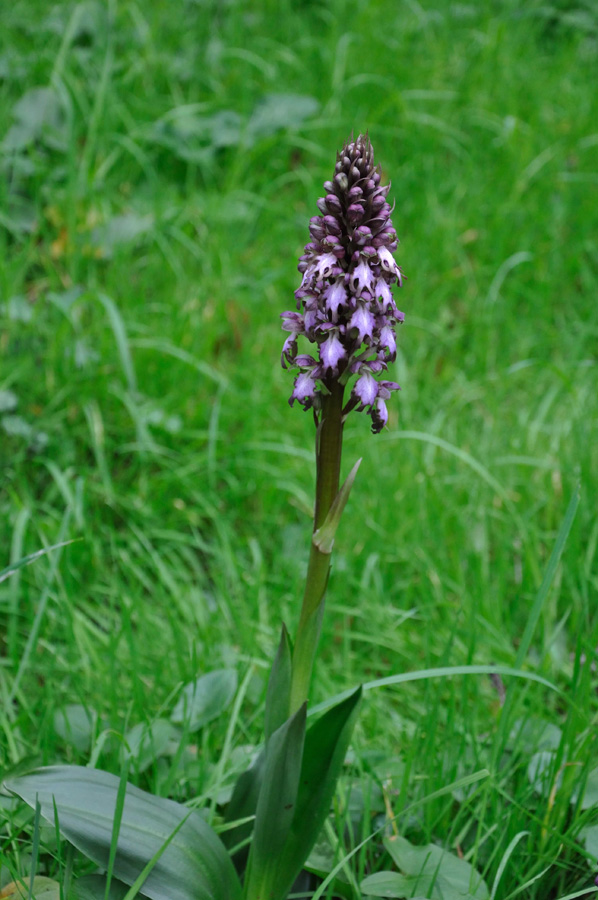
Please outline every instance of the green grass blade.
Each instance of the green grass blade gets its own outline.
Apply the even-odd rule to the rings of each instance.
[[[495,666],[487,665],[464,665],[451,667],[440,667],[388,676],[364,683],[362,687],[364,692],[378,688],[391,686],[435,678],[445,678],[463,675],[496,674],[526,679],[540,684],[560,694],[559,689],[548,680],[534,673],[499,665]],[[349,689],[316,705],[309,710],[308,716],[315,715],[349,697],[353,690]]]
[[[515,664],[518,668],[522,665],[528,652],[545,601],[551,586],[566,542],[568,537],[578,508],[580,497],[580,489],[579,484],[571,497],[546,569],[527,622],[516,657]]]
[[[24,557],[0,571],[0,583],[12,576],[17,571],[21,568],[30,564],[39,558],[52,552],[74,543],[80,539],[77,538],[60,542],[32,553]]]
[[[523,837],[529,834],[529,831],[521,831],[513,837],[504,853],[495,875],[489,900],[495,900],[497,893],[499,883],[511,856],[516,846]]]

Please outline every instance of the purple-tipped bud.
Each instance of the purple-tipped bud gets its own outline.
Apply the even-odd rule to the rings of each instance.
[[[342,211],[342,206],[338,197],[334,194],[331,193],[326,196],[325,200],[325,204],[328,211],[333,214],[340,214]],[[334,186],[330,183],[326,183],[331,185],[331,189]]]
[[[347,217],[350,224],[355,225],[359,224],[363,219],[365,215],[365,209],[363,204],[357,203],[352,203],[347,209]]]
[[[370,229],[367,225],[361,225],[356,228],[353,237],[355,243],[359,246],[364,246],[370,242],[372,237],[372,233]]]
[[[313,408],[317,416],[321,408],[321,391],[328,392],[335,380],[342,378],[343,385],[351,376],[356,377],[347,409],[365,410],[372,416],[372,430],[377,433],[387,424],[388,416],[385,402],[398,385],[391,381],[376,381],[374,376],[386,369],[396,356],[395,326],[405,318],[397,309],[392,296],[392,285],[402,283],[402,274],[393,256],[398,241],[390,218],[392,210],[386,199],[390,186],[380,186],[380,171],[374,164],[373,150],[368,138],[360,135],[355,141],[348,142],[338,156],[333,179],[324,183],[325,196],[317,201],[320,215],[312,217],[309,228],[312,241],[307,245],[297,267],[303,276],[301,286],[295,293],[299,313],[283,313],[283,328],[290,332],[283,347],[282,364],[300,368],[290,401],[298,400],[306,409]],[[301,335],[317,345],[317,357],[298,352],[297,339]]]
[[[342,230],[336,218],[332,215],[325,215],[321,221],[324,225],[327,231],[338,236],[342,235]]]
[[[372,211],[376,213],[381,210],[385,203],[385,199],[382,194],[378,194],[373,197],[371,202],[372,206]]]

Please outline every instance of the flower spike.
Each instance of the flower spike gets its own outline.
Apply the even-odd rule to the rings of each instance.
[[[373,377],[396,359],[395,326],[403,322],[404,314],[398,310],[392,296],[392,286],[402,286],[403,275],[394,258],[398,240],[390,218],[392,209],[387,200],[390,185],[382,186],[380,167],[374,165],[374,152],[368,136],[361,135],[345,144],[338,155],[333,179],[324,183],[325,196],[316,203],[321,214],[310,219],[310,240],[298,265],[303,280],[295,295],[299,312],[282,313],[284,330],[291,332],[284,345],[281,364],[299,368],[290,402],[298,400],[305,409],[313,408],[317,420],[322,404],[322,396],[330,392],[334,380],[344,385],[352,375],[357,375],[346,410],[367,411],[372,420],[372,431],[377,434],[387,424],[388,416],[385,401],[400,386],[390,381],[379,382]],[[297,336],[302,336],[317,345],[317,358],[298,352]]]

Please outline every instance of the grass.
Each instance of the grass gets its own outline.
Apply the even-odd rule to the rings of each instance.
[[[434,680],[369,692],[354,743],[354,761],[338,799],[335,839],[346,854],[387,815],[419,802],[396,826],[416,843],[438,842],[475,863],[499,898],[555,900],[592,885],[597,854],[583,830],[598,823],[597,808],[582,801],[584,786],[596,765],[597,529],[595,507],[598,485],[596,370],[598,247],[596,234],[598,18],[589,4],[402,2],[246,3],[60,3],[17,0],[0,11],[0,242],[1,566],[55,542],[76,539],[0,583],[0,767],[4,772],[64,760],[120,771],[122,736],[134,725],[169,717],[181,685],[212,669],[231,666],[248,679],[224,771],[217,761],[227,734],[227,714],[132,774],[140,785],[182,799],[217,796],[260,736],[265,679],[282,619],[294,627],[307,552],[313,480],[311,419],[286,404],[292,381],[279,367],[279,313],[292,306],[299,256],[321,187],[347,134],[367,129],[393,188],[401,264],[408,277],[398,303],[406,312],[395,376],[404,390],[393,400],[388,431],[374,439],[361,415],[348,422],[344,468],[364,457],[336,545],[314,702],[361,681],[419,669],[468,663],[513,665],[570,499],[581,483],[579,509],[522,665],[554,682],[560,692],[506,679],[507,704],[486,676]],[[2,797],[1,883],[28,871],[32,822],[16,804]],[[354,883],[389,862],[373,842],[346,861]],[[40,873],[59,872],[57,841],[43,832]],[[81,737],[59,725],[73,703],[83,708]],[[437,795],[445,786],[483,768],[491,774],[472,786]]]

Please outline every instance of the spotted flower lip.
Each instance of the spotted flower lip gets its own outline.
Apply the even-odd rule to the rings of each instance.
[[[297,265],[303,279],[295,294],[298,312],[283,312],[283,329],[289,333],[282,351],[282,366],[299,368],[290,402],[299,401],[305,409],[313,409],[317,418],[321,409],[323,394],[328,393],[335,380],[343,384],[356,375],[344,413],[352,410],[365,411],[371,416],[373,433],[378,433],[388,422],[386,401],[399,385],[392,381],[377,381],[375,377],[396,359],[396,325],[404,322],[404,315],[396,306],[392,293],[393,285],[403,286],[403,275],[394,257],[398,241],[391,219],[392,209],[387,199],[391,185],[381,185],[381,168],[374,165],[374,152],[368,136],[360,135],[346,143],[338,154],[333,179],[324,183],[325,196],[316,202],[320,214],[311,218],[309,228],[311,239]],[[298,352],[298,340],[301,336],[318,346],[314,356]]]

